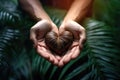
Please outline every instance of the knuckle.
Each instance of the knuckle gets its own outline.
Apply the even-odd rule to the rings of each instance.
[[[30,31],[36,30],[35,29],[35,27],[31,27]]]
[[[85,28],[81,27],[81,30],[85,32],[86,31]]]

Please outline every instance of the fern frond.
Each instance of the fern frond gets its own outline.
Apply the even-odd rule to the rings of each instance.
[[[76,78],[77,76],[80,80],[82,78],[84,79],[86,75],[88,79],[89,80],[107,80],[111,79],[115,80],[120,78],[119,74],[120,70],[119,68],[120,66],[120,62],[119,64],[120,58],[118,57],[116,57],[120,55],[118,49],[117,49],[115,44],[114,43],[114,39],[112,38],[112,34],[111,32],[104,23],[98,22],[94,20],[87,21],[89,22],[85,24],[87,31],[87,46],[89,51],[88,52],[88,63],[92,63],[91,64],[89,67],[90,71],[89,74],[82,75],[84,76],[82,77],[79,76],[81,72],[78,71],[81,71],[81,67],[80,70],[76,70],[83,65],[81,65],[79,66],[69,74],[68,74],[67,78],[71,79],[69,80]],[[86,69],[87,71],[87,66]],[[85,68],[84,66],[83,68]],[[118,63],[115,63],[116,62]]]
[[[6,75],[6,74],[9,69],[9,58],[7,53],[6,53],[8,49],[7,50],[8,46],[11,46],[12,44],[12,42],[15,42],[13,41],[17,39],[19,35],[19,31],[18,30],[14,30],[7,28],[5,28],[0,34],[0,65],[1,63],[0,68],[1,73],[2,73],[6,73],[2,75]],[[2,76],[1,74],[0,78]],[[5,72],[5,71],[6,71],[7,72]]]

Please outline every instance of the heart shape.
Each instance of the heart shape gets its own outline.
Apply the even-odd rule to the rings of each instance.
[[[72,45],[73,41],[73,34],[71,32],[67,31],[63,32],[63,34],[59,35],[56,33],[52,31],[48,33],[47,33],[45,37],[45,42],[48,47],[52,52],[54,55],[54,53],[60,56],[64,55],[68,50],[71,45]]]

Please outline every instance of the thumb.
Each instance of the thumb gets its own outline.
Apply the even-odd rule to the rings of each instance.
[[[84,41],[85,43],[86,37],[86,33],[84,28],[82,27],[81,26],[80,33],[81,31],[80,36],[79,45],[81,49],[83,46]]]
[[[66,23],[66,30],[67,30],[73,33],[74,38],[75,40],[79,40],[80,38],[80,36],[79,36],[81,32],[81,28],[82,26],[76,22],[74,21],[70,21]]]
[[[30,31],[30,38],[33,42],[34,43],[34,47],[38,46],[37,45],[37,41],[35,31],[36,30],[32,29]]]
[[[65,29],[65,25],[62,24],[59,28],[59,35],[62,35],[64,33]]]
[[[46,20],[42,20],[38,22],[30,29],[30,39],[33,41],[34,45],[37,45],[37,40],[38,40],[44,37],[46,33],[50,31],[51,30],[51,26],[49,22]]]
[[[66,28],[65,26],[66,30],[67,30],[73,33],[74,37],[75,40],[79,40],[79,45],[82,49],[82,47],[84,40],[85,42],[86,36],[85,28],[81,26],[81,25],[74,21],[70,21],[66,23]]]

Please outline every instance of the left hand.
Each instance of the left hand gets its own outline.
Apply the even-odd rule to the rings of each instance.
[[[31,28],[30,33],[30,37],[34,44],[34,48],[35,47],[38,54],[50,62],[55,65],[58,65],[58,60],[59,62],[60,57],[56,55],[53,55],[45,43],[45,36],[48,32],[53,31],[57,33],[58,33],[58,30],[55,24],[51,22],[50,22],[47,20],[42,20],[38,22]]]
[[[60,26],[59,30],[59,34],[61,34],[65,31],[69,31],[73,34],[74,38],[73,44],[72,44],[70,48],[64,56],[63,55],[59,62],[58,66],[61,67],[67,63],[71,60],[74,59],[79,56],[81,50],[83,46],[83,42],[84,42],[86,37],[85,30],[81,25],[74,21],[69,21],[64,23]]]

